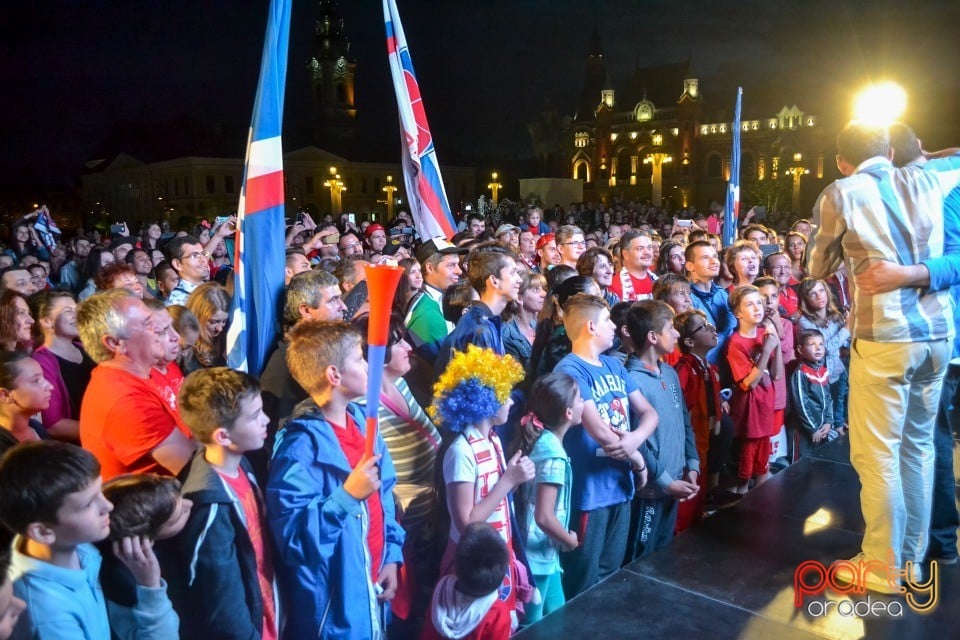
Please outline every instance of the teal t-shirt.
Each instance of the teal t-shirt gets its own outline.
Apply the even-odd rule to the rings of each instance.
[[[537,524],[534,517],[537,489],[540,484],[548,484],[557,485],[558,491],[555,513],[560,523],[566,528],[569,524],[570,494],[572,475],[570,460],[559,439],[551,431],[544,431],[533,447],[530,456],[536,467],[536,473],[533,483],[533,490],[529,493],[525,534],[525,547],[527,559],[534,575],[550,575],[560,570],[558,548],[555,543]]]

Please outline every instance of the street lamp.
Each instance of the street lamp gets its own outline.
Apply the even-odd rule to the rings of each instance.
[[[398,187],[393,184],[393,179],[392,175],[387,175],[386,180],[387,184],[381,188],[386,194],[387,220],[389,221],[393,218],[394,194]]]
[[[792,176],[793,180],[792,203],[792,208],[794,212],[799,211],[799,204],[801,177],[806,174],[810,173],[809,169],[805,168],[802,162],[802,154],[798,152],[793,154],[793,160],[794,164],[786,170],[787,174]]]
[[[654,152],[646,155],[643,160],[643,164],[652,164],[652,174],[651,179],[653,204],[658,207],[662,205],[662,165],[671,163],[673,159],[671,155],[663,152]]]
[[[340,214],[342,210],[342,201],[341,196],[343,191],[346,191],[346,187],[337,171],[336,167],[331,166],[329,170],[330,174],[330,178],[323,183],[325,187],[330,188],[331,194],[331,212],[335,215]]]
[[[492,181],[486,187],[491,190],[492,194],[492,200],[495,204],[498,200],[498,193],[500,189],[503,185],[498,181],[498,172],[494,171],[491,175]]]

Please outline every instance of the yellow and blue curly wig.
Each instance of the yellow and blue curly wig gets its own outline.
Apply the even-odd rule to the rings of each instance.
[[[510,355],[499,355],[492,350],[469,345],[465,351],[456,351],[434,387],[434,401],[427,411],[435,423],[452,432],[460,433],[469,426],[493,417],[507,401],[514,386],[523,379],[524,371],[519,362]]]

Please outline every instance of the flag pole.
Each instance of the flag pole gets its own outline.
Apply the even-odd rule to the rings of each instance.
[[[741,134],[741,113],[742,87],[738,87],[735,107],[735,111],[732,132],[733,139],[732,144],[730,168],[730,176],[724,213],[723,238],[723,246],[729,246],[735,241],[739,222],[740,184]]]

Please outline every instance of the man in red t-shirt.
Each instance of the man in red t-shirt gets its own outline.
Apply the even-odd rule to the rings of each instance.
[[[99,364],[93,371],[81,405],[79,425],[82,446],[93,453],[101,464],[104,481],[126,473],[155,473],[175,476],[189,459],[195,449],[195,443],[177,428],[178,414],[162,398],[150,375],[151,368],[163,355],[163,336],[158,335],[151,312],[142,301],[125,289],[115,289],[96,294],[80,305],[78,312],[79,334],[86,351]]]
[[[623,235],[620,241],[623,268],[613,279],[610,290],[618,296],[622,301],[629,302],[648,299],[652,299],[653,287],[656,276],[650,269],[653,261],[653,242],[648,232],[640,230],[631,230]]]

